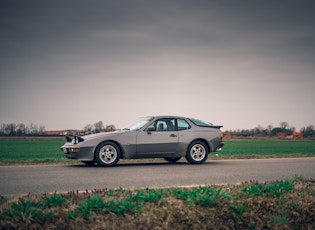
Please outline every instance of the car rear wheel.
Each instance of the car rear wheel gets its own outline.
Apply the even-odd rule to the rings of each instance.
[[[208,156],[209,152],[208,147],[201,141],[193,141],[189,146],[185,157],[188,162],[192,164],[201,164],[205,162]]]
[[[98,165],[103,166],[107,166],[107,167],[116,165],[120,158],[120,154],[121,154],[119,147],[115,143],[111,142],[104,142],[98,146],[95,152],[95,160]]]
[[[173,158],[166,157],[165,159],[164,157],[165,160],[172,163],[176,162],[181,159],[181,157]]]

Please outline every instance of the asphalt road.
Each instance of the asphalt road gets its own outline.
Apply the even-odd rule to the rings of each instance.
[[[291,179],[297,175],[306,178],[315,178],[315,158],[284,158],[280,159],[262,159],[218,160],[209,160],[201,165],[191,165],[183,160],[177,163],[172,164],[159,160],[148,163],[139,161],[141,163],[121,163],[115,167],[109,168],[85,166],[79,162],[75,164],[39,165],[9,166],[0,166],[0,195],[33,193],[46,192],[67,192],[72,190],[101,189],[106,188],[111,189],[120,187],[125,188],[142,188],[183,186],[216,184],[229,183],[236,183],[244,181],[257,180],[261,182],[274,180]]]

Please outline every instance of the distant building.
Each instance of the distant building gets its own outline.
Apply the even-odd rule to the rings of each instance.
[[[66,135],[67,133],[67,131],[65,130],[53,130],[49,131],[45,131],[44,130],[43,135]]]

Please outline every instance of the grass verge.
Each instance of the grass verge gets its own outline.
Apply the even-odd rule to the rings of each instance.
[[[315,229],[315,180],[297,177],[291,180],[277,181],[266,183],[259,183],[255,181],[247,182],[237,185],[216,185],[188,188],[149,189],[139,190],[126,190],[122,189],[110,190],[106,189],[80,192],[72,191],[66,194],[31,194],[19,197],[0,197],[0,229],[90,229],[209,229]]]

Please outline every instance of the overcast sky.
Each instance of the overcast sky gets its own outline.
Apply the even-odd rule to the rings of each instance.
[[[96,1],[64,0],[66,1],[0,0],[0,123],[19,123],[44,125],[46,130],[67,129],[73,128],[78,129],[101,120],[105,124],[114,124],[118,129],[140,117],[150,115],[176,115],[194,117],[224,126],[222,130],[247,129],[269,125],[278,126],[282,120],[299,129],[305,126],[315,124],[315,1],[276,1],[272,0],[252,1],[219,0],[215,1],[161,0],[136,1],[128,0]]]

